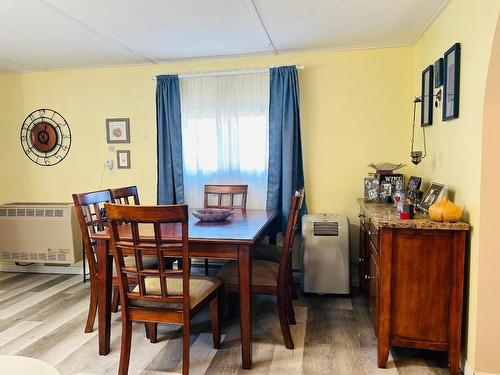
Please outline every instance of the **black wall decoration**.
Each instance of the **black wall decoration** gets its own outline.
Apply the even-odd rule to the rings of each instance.
[[[59,163],[65,158],[69,151],[71,146],[71,132],[68,124],[62,115],[55,111],[50,109],[37,109],[28,115],[21,126],[20,139],[23,150],[30,160],[39,165],[46,166],[51,166]]]
[[[443,84],[443,68],[444,60],[443,58],[439,58],[434,64],[434,87],[437,88],[441,87]]]
[[[444,55],[444,65],[443,69],[444,83],[443,111],[442,118],[444,122],[459,117],[459,100],[460,78],[460,64],[461,48],[460,43],[455,43]]]
[[[433,65],[429,65],[422,73],[422,81],[421,98],[422,102],[421,109],[421,126],[427,126],[432,125],[433,121]]]

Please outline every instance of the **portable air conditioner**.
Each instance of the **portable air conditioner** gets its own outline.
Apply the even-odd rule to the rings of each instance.
[[[331,214],[309,214],[302,217],[303,252],[302,285],[304,292],[324,294],[330,293],[335,294],[350,294],[350,256],[349,233],[349,225],[347,217]]]
[[[0,262],[14,262],[64,264],[74,264],[82,259],[82,239],[74,206],[69,203],[39,203],[17,202],[0,206]]]

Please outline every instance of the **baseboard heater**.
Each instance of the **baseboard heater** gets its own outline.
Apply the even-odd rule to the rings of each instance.
[[[48,264],[53,265],[72,265],[82,260],[82,239],[74,206],[70,203],[24,202],[15,202],[0,206],[0,262]]]

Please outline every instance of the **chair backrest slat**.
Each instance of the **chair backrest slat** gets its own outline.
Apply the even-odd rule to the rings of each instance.
[[[91,278],[97,276],[97,263],[94,246],[95,242],[90,239],[90,235],[103,230],[107,227],[107,219],[104,208],[104,204],[111,202],[111,196],[109,190],[101,190],[92,192],[76,194],[72,195],[82,236],[84,248],[89,266]]]
[[[241,209],[246,209],[248,185],[204,185],[204,208],[218,208]],[[212,196],[216,196],[217,204],[212,204],[210,198]],[[235,196],[241,197],[241,203],[239,204],[235,203]],[[223,199],[226,195],[229,199],[229,204],[224,204]]]
[[[113,203],[130,205],[131,204],[130,200],[133,200],[133,205],[140,205],[140,199],[139,201],[138,191],[136,186],[129,186],[125,187],[110,189],[112,200]]]
[[[190,277],[188,238],[188,218],[187,205],[157,206],[139,206],[112,204],[106,204],[106,210],[111,230],[111,237],[110,246],[114,253],[116,270],[118,277],[121,298],[124,310],[130,306],[130,300],[146,300],[160,302],[172,302],[183,303],[184,307],[189,308],[189,275]],[[165,266],[165,257],[178,258],[178,255],[172,255],[174,249],[177,253],[181,248],[184,267],[180,270],[168,270]],[[183,295],[170,293],[167,277],[182,277],[183,283]],[[162,229],[164,225],[174,225],[181,226],[180,236],[175,238],[162,238]],[[135,267],[125,267],[123,257],[127,255],[133,255],[135,262]],[[156,256],[156,265],[145,268],[144,256]],[[128,281],[129,276],[134,277],[137,281],[139,293],[132,291]],[[147,278],[154,279],[158,284],[159,290],[148,290]],[[153,227],[153,236],[145,227]]]
[[[291,259],[291,249],[293,245],[298,224],[298,220],[304,197],[304,189],[300,188],[292,195],[287,225],[284,237],[280,261],[278,277],[278,286],[285,287],[287,276],[287,270],[290,265]]]

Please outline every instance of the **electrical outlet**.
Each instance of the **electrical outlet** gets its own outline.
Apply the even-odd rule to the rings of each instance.
[[[113,164],[114,164],[112,159],[110,159],[105,162],[105,166],[108,170],[112,171],[110,170],[113,170]]]

